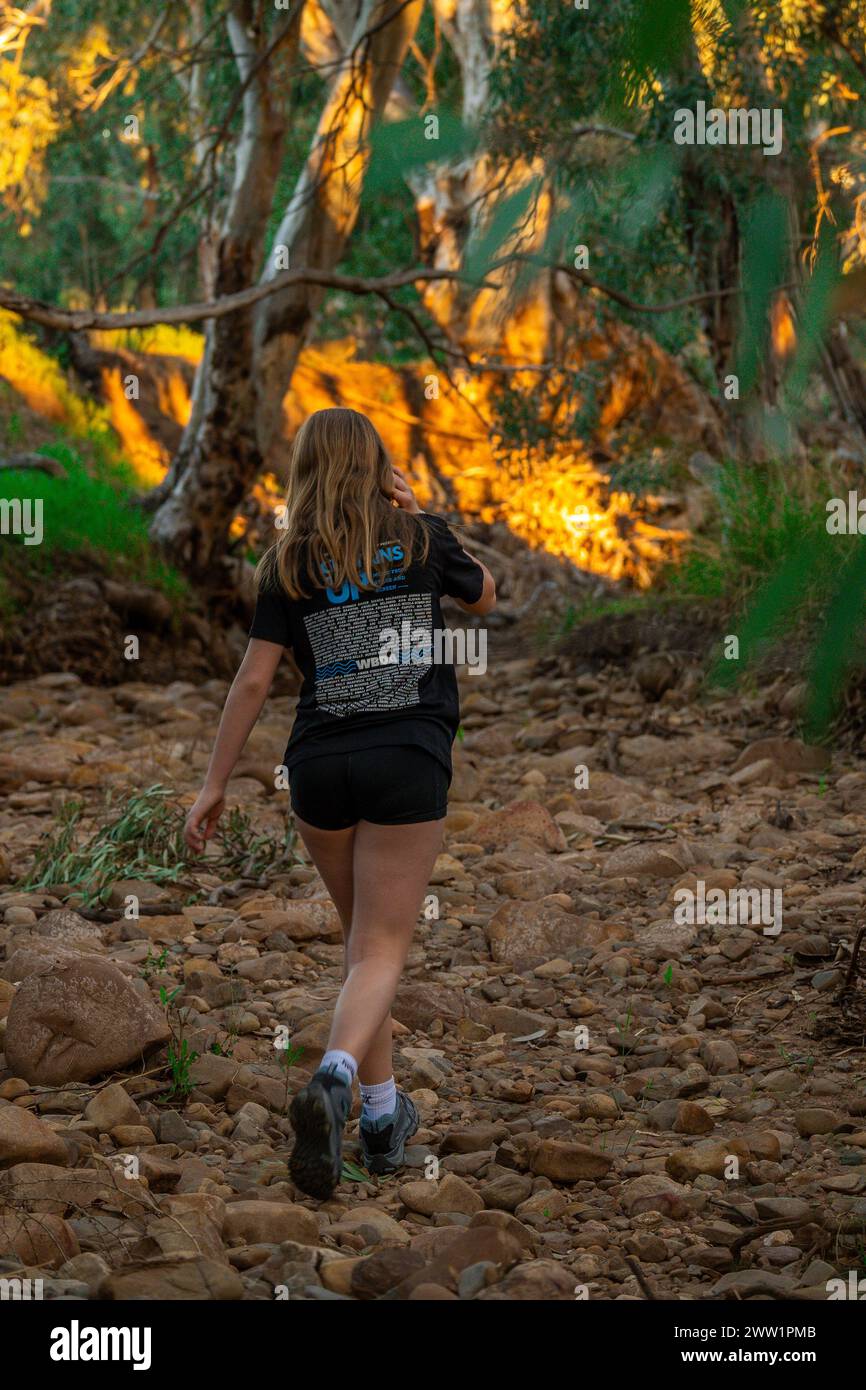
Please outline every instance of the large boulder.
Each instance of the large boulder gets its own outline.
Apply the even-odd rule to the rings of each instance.
[[[517,800],[481,819],[472,831],[472,841],[487,849],[506,848],[521,838],[542,845],[547,851],[560,852],[567,849],[567,843],[562,831],[546,808],[539,802],[528,800]]]
[[[8,1013],[5,1045],[7,1064],[12,1073],[35,1085],[62,1086],[75,1081],[84,1081],[139,1063],[148,1053],[169,1039],[168,1021],[147,996],[141,993],[112,962],[92,955],[55,960],[47,959],[22,981]]]
[[[579,947],[596,947],[608,936],[605,924],[596,919],[580,917],[563,909],[558,903],[541,901],[537,903],[506,901],[497,910],[486,925],[485,932],[493,961],[510,964],[517,971],[534,968],[552,959],[563,956]]]
[[[437,1019],[442,1019],[446,1025],[451,1025],[466,1014],[466,1007],[462,992],[451,987],[431,982],[407,981],[400,984],[391,1010],[393,1017],[411,1031],[425,1030]]]
[[[147,1188],[138,1178],[128,1176],[120,1164],[95,1168],[66,1168],[43,1162],[21,1162],[0,1172],[0,1208],[26,1209],[33,1213],[48,1213],[61,1216],[86,1212],[98,1207],[133,1217],[141,1217],[153,1210],[153,1201]]]

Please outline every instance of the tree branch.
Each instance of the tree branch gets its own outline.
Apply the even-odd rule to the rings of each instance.
[[[222,317],[255,304],[295,284],[312,284],[353,294],[386,296],[389,292],[414,283],[446,280],[471,284],[477,288],[502,289],[501,284],[485,279],[479,280],[458,271],[425,267],[416,267],[377,278],[348,275],[326,270],[308,269],[286,271],[268,281],[235,293],[205,302],[127,312],[71,311],[22,295],[0,286],[0,307],[16,314],[26,320],[63,331],[108,330],[153,326],[159,324],[193,323]],[[533,264],[542,270],[560,271],[579,283],[602,294],[631,311],[652,314],[668,312],[705,301],[744,293],[740,286],[686,296],[659,304],[645,304],[564,263],[548,262],[533,254],[514,252],[489,266],[490,273],[517,261]]]
[[[596,291],[631,311],[650,314],[667,312],[705,301],[742,294],[742,287],[738,286],[712,291],[703,292],[658,304],[647,304],[636,301],[624,293],[597,280],[587,272],[562,263],[550,262],[529,253],[513,252],[488,266],[488,270],[492,272],[517,260],[535,265],[540,269],[562,272],[580,284]]]
[[[153,326],[159,324],[191,323],[220,318],[256,303],[293,285],[308,283],[360,295],[372,294],[379,295],[419,281],[450,280],[467,282],[482,288],[501,288],[495,282],[476,280],[457,271],[420,267],[377,278],[369,278],[313,269],[286,271],[268,282],[208,302],[125,312],[102,312],[91,310],[66,310],[0,287],[0,308],[17,314],[24,319],[63,331],[78,331],[90,329],[111,330]]]
[[[633,133],[603,124],[589,124],[585,125],[576,125],[572,127],[571,134],[576,137],[591,136],[609,136],[631,142],[636,140],[637,136]]]

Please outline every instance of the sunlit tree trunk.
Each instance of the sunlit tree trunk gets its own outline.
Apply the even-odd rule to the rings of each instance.
[[[415,197],[421,255],[425,263],[437,269],[459,270],[463,265],[468,243],[483,226],[499,198],[513,194],[542,172],[529,164],[514,165],[504,176],[501,166],[494,168],[484,150],[471,156],[445,162],[408,178]],[[526,305],[516,306],[509,293],[512,275],[502,272],[503,291],[476,291],[466,284],[443,281],[424,287],[424,303],[447,338],[466,351],[509,354],[509,336],[515,339],[513,346],[526,361],[536,361],[545,351],[547,332],[538,333],[538,313],[532,313],[532,331],[527,335],[520,333]],[[433,0],[438,23],[461,68],[462,124],[469,130],[477,127],[489,108],[490,79],[502,37],[513,19],[513,8],[502,0]],[[502,250],[528,252],[538,248],[550,209],[543,193],[534,202],[518,231]],[[545,291],[536,287],[534,298]]]
[[[312,144],[309,156],[275,235],[272,250],[262,276],[265,282],[275,277],[285,265],[333,269],[341,258],[358,215],[365,170],[368,164],[370,128],[384,110],[420,20],[423,0],[364,0]],[[265,461],[276,462],[284,436],[283,398],[325,290],[312,285],[297,285],[260,301],[255,326],[256,421],[261,452]]]
[[[371,125],[383,109],[418,22],[422,0],[365,0],[352,32],[347,55],[339,62],[309,155],[261,269],[265,232],[272,207],[284,132],[285,109],[271,62],[257,63],[265,38],[251,48],[248,25],[240,14],[230,30],[241,82],[246,82],[243,125],[236,153],[234,185],[216,250],[213,294],[226,295],[260,281],[265,283],[288,267],[333,268],[341,258],[359,209]],[[231,521],[260,469],[281,448],[284,395],[324,291],[307,285],[273,294],[253,309],[229,315],[211,324],[198,377],[194,413],[168,475],[151,533],[167,554],[189,572],[209,574],[223,551]],[[347,13],[333,0],[330,17],[336,34]],[[298,41],[298,11],[294,10],[295,32],[286,39],[292,50]]]
[[[251,373],[253,330],[252,310],[247,309],[210,322],[194,388],[192,415],[167,476],[159,491],[151,535],[173,560],[194,573],[210,568],[217,538],[224,538],[229,518],[243,497],[259,461],[253,418],[254,409]],[[240,83],[244,85],[241,128],[236,143],[233,181],[218,234],[212,237],[205,262],[210,282],[205,289],[214,297],[227,295],[253,284],[259,272],[283,147],[287,115],[286,95],[278,82],[298,48],[300,10],[285,22],[283,42],[257,25],[255,0],[232,0],[226,22]],[[273,51],[268,59],[262,58],[269,46]]]

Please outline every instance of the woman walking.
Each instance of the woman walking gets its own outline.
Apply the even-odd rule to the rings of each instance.
[[[260,712],[285,648],[291,648],[304,679],[285,756],[295,822],[308,852],[337,908],[345,940],[344,982],[335,1007],[328,1045],[319,1068],[293,1101],[290,1114],[296,1138],[289,1169],[296,1184],[314,1198],[328,1199],[340,1179],[343,1136],[357,1073],[362,1099],[360,1142],[368,1171],[387,1174],[401,1167],[406,1142],[419,1126],[414,1105],[393,1079],[391,1008],[434,861],[441,848],[451,767],[451,748],[460,720],[454,667],[442,661],[440,597],[448,594],[468,613],[487,614],[495,604],[495,585],[487,568],[465,552],[443,519],[422,512],[402,473],[389,463],[382,441],[368,418],[349,409],[329,409],[310,415],[294,439],[282,535],[259,564],[257,603],[246,654],[227,698],[205,783],[186,821],[187,844],[200,853],[222,813],[227,782]]]

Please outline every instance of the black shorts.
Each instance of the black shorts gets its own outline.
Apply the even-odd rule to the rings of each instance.
[[[327,754],[308,758],[291,769],[289,775],[292,809],[300,819],[320,829],[345,829],[361,820],[384,825],[411,824],[445,818],[447,808],[447,793],[450,782],[448,770],[430,753],[417,747],[400,745],[370,748],[347,753]]]

